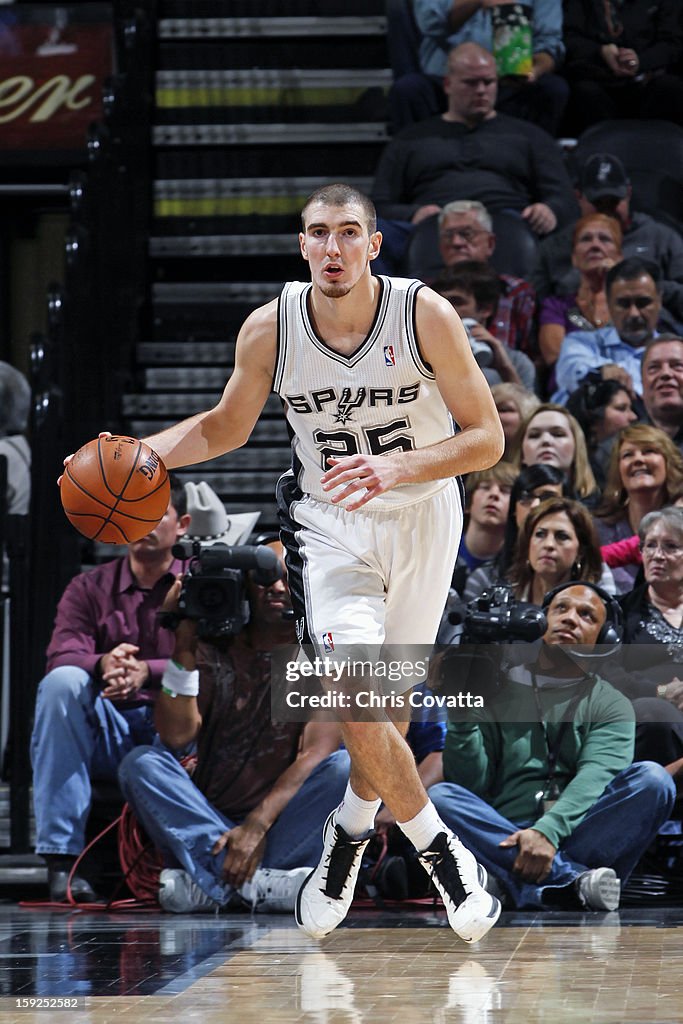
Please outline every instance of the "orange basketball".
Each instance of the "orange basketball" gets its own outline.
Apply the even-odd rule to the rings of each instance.
[[[62,504],[69,521],[86,537],[106,543],[121,544],[139,540],[154,529],[167,511],[170,498],[170,484],[167,470],[159,456],[145,443],[132,437],[112,436],[92,440],[78,450],[65,468],[60,487]]]

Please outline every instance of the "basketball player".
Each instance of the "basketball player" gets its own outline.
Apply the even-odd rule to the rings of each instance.
[[[379,255],[381,241],[371,200],[351,187],[337,184],[321,188],[308,199],[302,211],[301,254],[310,266],[311,283],[288,283],[279,298],[252,312],[239,332],[233,373],[217,406],[146,439],[170,468],[203,462],[245,444],[272,389],[282,397],[293,436],[293,468],[278,484],[278,502],[300,638],[320,652],[328,645],[433,643],[446,598],[461,533],[462,513],[456,475],[490,467],[502,457],[504,438],[491,393],[470,351],[464,329],[450,303],[416,281],[373,277],[370,262]],[[484,890],[485,872],[439,818],[421,783],[403,733],[408,725],[386,721],[341,723],[353,767],[344,801],[325,823],[323,858],[298,895],[297,922],[311,937],[323,937],[346,917],[375,816],[383,800],[415,847],[444,899],[450,925],[467,942],[477,941],[496,922],[501,905]],[[461,429],[454,436],[451,415]]]

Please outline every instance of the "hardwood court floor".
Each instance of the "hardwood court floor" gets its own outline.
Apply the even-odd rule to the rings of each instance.
[[[284,916],[69,913],[27,909],[0,904],[0,1023],[107,1024],[111,1021],[151,1024],[381,1024],[651,1024],[679,1024],[683,1019],[683,909],[626,910],[609,914],[504,913],[498,926],[477,946],[467,947],[448,929],[443,912],[412,909],[401,914],[355,911],[346,924],[322,942],[311,941]],[[60,998],[78,998],[78,1007],[61,1011],[54,1008],[24,1009],[16,1002]]]

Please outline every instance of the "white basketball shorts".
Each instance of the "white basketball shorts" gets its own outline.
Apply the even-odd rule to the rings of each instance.
[[[299,492],[292,474],[284,474],[277,487],[282,539],[287,551],[287,565],[300,643],[311,646],[319,656],[345,646],[373,648],[410,645],[433,645],[447,598],[462,531],[463,514],[459,480],[448,480],[438,492],[414,504],[390,511],[360,509],[350,512],[340,506],[322,502]]]

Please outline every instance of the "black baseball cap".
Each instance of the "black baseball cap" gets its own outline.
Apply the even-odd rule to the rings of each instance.
[[[605,196],[611,196],[623,198],[628,194],[629,180],[624,167],[619,158],[611,154],[603,153],[597,153],[587,158],[580,171],[580,192],[591,202]]]

